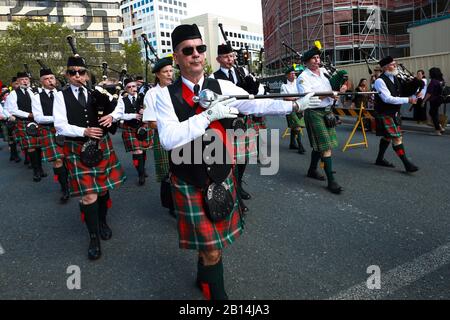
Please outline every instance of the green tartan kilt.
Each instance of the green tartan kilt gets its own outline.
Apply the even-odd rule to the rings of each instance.
[[[303,128],[305,127],[305,121],[303,115],[304,114],[298,113],[292,112],[292,113],[286,116],[287,120],[288,126],[290,129],[295,129],[300,127]]]
[[[206,215],[205,210],[204,194],[202,189],[186,183],[174,175],[170,176],[173,201],[178,220],[179,246],[182,249],[190,249],[202,251],[220,250],[232,244],[243,232],[244,223],[239,210],[239,204],[237,199],[236,184],[236,180],[233,173],[224,181],[230,189],[234,202],[234,208],[231,214],[225,220],[213,223]]]
[[[168,176],[169,172],[169,153],[162,147],[160,143],[158,131],[155,129],[153,132],[153,146],[155,165],[155,169],[157,182],[161,182]]]
[[[335,128],[330,129],[326,127],[323,117],[332,111],[323,111],[310,109],[306,109],[304,113],[304,117],[307,131],[311,146],[314,151],[321,152],[327,151],[337,147],[338,145],[337,137]]]
[[[245,136],[240,137],[235,135],[233,144],[234,146],[234,159],[240,163],[245,160],[246,163],[251,159],[257,156],[257,141],[258,137],[256,133],[253,128],[253,130],[246,131]]]

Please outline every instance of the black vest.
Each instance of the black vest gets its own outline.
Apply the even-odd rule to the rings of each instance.
[[[53,116],[53,103],[49,96],[44,89],[39,95],[40,95],[40,100],[44,116]],[[55,96],[55,91],[54,94]]]
[[[170,171],[184,181],[192,185],[202,188],[208,186],[211,180],[217,183],[221,183],[229,176],[232,166],[229,159],[225,158],[230,155],[225,152],[226,148],[223,144],[224,155],[223,164],[205,164],[203,154],[197,156],[202,158],[202,164],[194,164],[194,150],[195,141],[202,146],[202,152],[204,152],[206,147],[215,141],[203,141],[203,136],[191,142],[183,147],[189,150],[189,144],[191,152],[191,164],[174,164],[172,160],[172,151],[169,152],[170,166]],[[182,98],[182,81],[180,77],[176,82],[168,87],[174,109],[177,116],[180,122],[186,121],[191,117],[196,115],[197,106],[192,107]],[[202,89],[209,89],[218,94],[222,93],[218,81],[214,79],[205,78]],[[225,130],[232,129],[233,119],[223,119],[219,121]],[[184,152],[177,149],[172,150],[176,152],[182,157]],[[233,141],[230,141],[231,146]],[[207,133],[209,128],[208,126]]]
[[[19,110],[28,113],[32,113],[32,107],[31,98],[30,96],[23,93],[23,91],[19,88],[15,90],[17,95],[17,105]]]
[[[91,107],[91,96],[92,95],[88,94],[88,99],[86,108],[83,108],[74,95],[70,86],[68,88],[61,90],[64,98],[66,109],[68,123],[75,126],[87,128],[88,127],[98,127],[98,116],[95,109]]]
[[[389,104],[384,102],[378,94],[375,97],[375,110],[378,114],[383,115],[392,115],[400,111],[401,104]],[[397,78],[394,76],[394,83],[390,80],[388,76],[383,73],[379,78],[384,81],[388,89],[393,97],[400,97],[400,84]]]
[[[215,79],[222,80],[226,80],[232,82],[224,72],[220,69],[213,74]],[[234,67],[234,71],[236,75],[238,82],[239,83],[236,83],[237,86],[242,87],[243,84],[240,78],[237,73],[236,69]]]
[[[139,113],[140,108],[139,104],[139,100],[137,96],[134,105],[130,100],[128,96],[123,98],[123,100],[125,108],[124,112],[127,114],[135,114]],[[130,119],[132,120],[123,121],[128,125],[137,128],[142,123],[136,119]]]

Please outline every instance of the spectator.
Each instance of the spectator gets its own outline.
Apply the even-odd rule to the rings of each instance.
[[[432,119],[435,130],[435,135],[440,136],[446,130],[439,124],[439,108],[443,102],[443,98],[442,94],[445,83],[443,79],[443,75],[440,69],[434,67],[429,70],[430,83],[429,83],[423,103],[424,104],[429,101],[430,103],[430,108],[429,113]]]
[[[424,83],[424,87],[420,93],[415,97],[419,100],[417,100],[417,104],[411,106],[410,111],[414,109],[414,113],[413,117],[415,121],[419,124],[425,123],[427,119],[426,110],[426,104],[422,102],[427,92],[427,86],[428,82],[425,75],[425,71],[421,70],[417,70],[416,78],[423,81]]]
[[[355,108],[360,108],[362,104],[362,106],[367,110],[368,106],[369,95],[355,95],[353,99],[354,105],[355,103]],[[367,79],[363,78],[364,79],[360,79],[358,86],[355,91],[358,92],[368,92],[368,84]]]

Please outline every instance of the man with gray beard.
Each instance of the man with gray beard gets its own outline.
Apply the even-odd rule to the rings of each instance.
[[[380,143],[378,156],[375,165],[394,168],[394,165],[385,159],[384,155],[392,140],[393,148],[397,155],[402,161],[405,167],[406,172],[415,172],[419,170],[418,167],[413,164],[408,160],[403,144],[400,126],[401,117],[400,112],[401,105],[407,103],[416,104],[418,99],[411,97],[400,97],[401,85],[397,77],[398,73],[397,64],[391,56],[386,56],[379,63],[384,72],[375,82],[374,89],[381,94],[375,96],[376,125],[377,129],[377,136],[382,136]]]

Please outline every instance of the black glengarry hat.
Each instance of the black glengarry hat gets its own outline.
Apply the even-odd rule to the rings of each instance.
[[[124,87],[126,87],[129,83],[136,82],[136,80],[132,78],[126,78],[123,83]]]
[[[54,75],[54,74],[50,68],[42,68],[40,71],[40,77],[46,76],[49,75]]]
[[[173,50],[175,51],[175,48],[182,42],[186,40],[198,39],[202,39],[202,37],[198,27],[196,24],[191,25],[185,24],[184,25],[180,25],[176,27],[173,31],[171,35],[172,43]]]
[[[78,56],[72,56],[68,58],[67,67],[82,67],[87,68],[85,61],[82,57]]]
[[[382,67],[382,68],[387,65],[393,62],[395,60],[390,56],[386,56],[386,57],[380,60],[379,63],[380,67]]]
[[[218,55],[222,55],[232,53],[233,51],[233,50],[230,45],[224,44],[222,44],[218,46]]]
[[[161,59],[156,62],[152,70],[152,73],[156,73],[160,71],[161,69],[165,67],[173,64],[173,60],[171,57],[167,57]]]
[[[16,78],[17,78],[16,80],[20,78],[29,78],[29,75],[25,72],[17,72]]]

